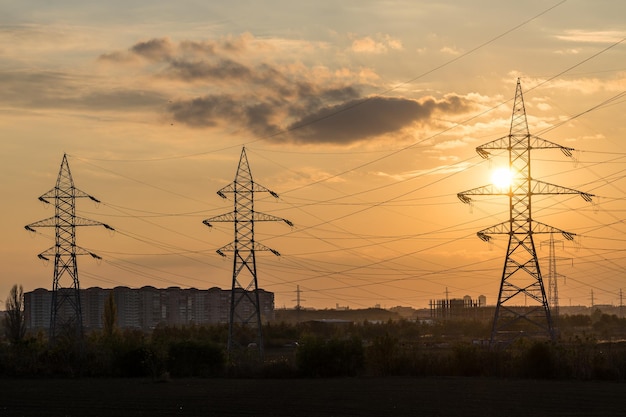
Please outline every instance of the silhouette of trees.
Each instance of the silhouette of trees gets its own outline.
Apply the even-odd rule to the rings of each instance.
[[[391,320],[384,322],[319,321],[295,324],[279,323],[268,324],[264,330],[267,340],[264,361],[256,355],[232,357],[226,355],[228,328],[226,324],[213,325],[159,326],[150,332],[130,329],[119,329],[115,324],[115,304],[112,299],[107,300],[103,329],[89,331],[80,350],[71,349],[73,345],[58,343],[51,345],[46,342],[45,332],[24,336],[22,289],[15,285],[7,301],[7,338],[12,343],[0,343],[0,376],[68,376],[165,378],[202,377],[249,377],[262,378],[372,376],[476,376],[514,378],[626,380],[626,342],[616,335],[624,334],[626,320],[610,315],[597,315],[593,323],[583,316],[563,317],[561,339],[556,343],[522,338],[506,348],[489,349],[484,337],[489,333],[488,324],[470,321],[427,323],[405,320]],[[11,327],[15,330],[14,336],[9,337]]]
[[[339,339],[335,339],[325,340],[311,337],[306,339],[297,349],[296,360],[298,369],[304,376],[315,377],[326,377],[353,376],[358,374],[364,367],[364,352],[362,341],[355,337],[343,340]]]
[[[104,305],[103,318],[103,331],[105,338],[112,339],[117,332],[117,307],[114,299],[113,292],[110,292],[106,300]]]
[[[23,340],[26,332],[26,327],[24,313],[24,295],[22,285],[15,284],[11,289],[5,303],[6,313],[4,321],[6,336],[10,343],[17,344]]]

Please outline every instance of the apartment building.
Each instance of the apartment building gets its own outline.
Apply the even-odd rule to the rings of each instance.
[[[170,287],[163,289],[148,286],[133,288],[120,286],[110,289],[95,287],[79,290],[84,329],[99,329],[103,327],[103,313],[106,300],[112,294],[117,310],[117,323],[120,328],[138,329],[150,331],[160,324],[171,326],[229,323],[231,291],[214,287],[206,290],[191,288]],[[48,329],[50,324],[52,291],[41,288],[24,293],[25,316],[27,328],[31,330]],[[274,293],[259,289],[259,297],[260,309],[263,322],[274,320]],[[253,311],[254,306],[249,302],[244,302],[236,307],[245,311]],[[58,314],[68,314],[72,313],[62,311]]]

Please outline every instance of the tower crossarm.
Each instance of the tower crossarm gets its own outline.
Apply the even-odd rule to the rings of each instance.
[[[570,232],[559,229],[541,222],[533,221],[532,228],[532,234],[540,234],[559,233],[566,239],[570,241],[574,239],[575,233]]]
[[[267,214],[260,212],[254,212],[252,219],[254,221],[281,221],[292,227],[293,227],[293,223],[286,219],[279,217]],[[203,222],[207,227],[212,227],[211,222],[232,222],[236,221],[234,212],[230,212],[223,214],[204,220]]]
[[[506,221],[477,232],[477,236],[482,240],[487,242],[491,240],[491,235],[501,234],[506,235],[521,234],[519,235],[527,234],[529,231],[523,231],[519,233],[512,230],[511,223],[512,222]],[[533,221],[531,227],[531,233],[536,234],[559,233],[568,240],[573,240],[575,234],[570,232],[565,231],[543,223],[535,221]]]
[[[245,183],[233,182],[219,190],[217,192],[218,195],[226,200],[228,193],[235,193],[239,191],[245,190],[249,192],[266,192],[270,194],[275,198],[279,198],[279,195],[275,192],[269,189],[264,186],[254,182]]]
[[[262,243],[255,241],[254,244],[254,250],[257,251],[268,251],[272,253],[277,256],[281,256],[281,254],[277,251],[262,244]]]
[[[492,238],[488,235],[499,234],[505,234],[510,235],[510,222],[504,222],[499,224],[495,225],[477,232],[477,236],[483,241],[487,242]]]
[[[34,222],[29,224],[25,226],[25,229],[29,231],[35,231],[36,228],[43,227],[55,227],[59,226],[61,222],[61,217],[54,216],[49,218]],[[69,224],[69,226],[102,226],[111,231],[115,230],[114,228],[107,224],[89,219],[80,217],[73,217],[73,224]]]
[[[585,201],[590,202],[592,201],[593,194],[588,193],[573,189],[537,180],[531,180],[531,193],[536,195],[557,194],[577,194],[581,196]]]
[[[95,259],[99,260],[103,259],[95,253],[81,247],[77,246],[72,246],[72,255],[88,255]],[[45,251],[37,255],[38,258],[47,261],[51,258],[57,256],[57,248],[58,247],[54,246],[49,248]]]
[[[257,251],[268,251],[272,253],[277,256],[281,256],[279,252],[262,244],[262,243],[255,241],[252,244],[252,250]],[[233,242],[226,245],[215,251],[221,256],[226,257],[226,252],[235,252],[235,246]]]
[[[203,224],[204,224],[209,227],[212,227],[211,223],[214,222],[234,222],[235,220],[235,214],[234,212],[231,212],[227,213],[216,216],[203,220]]]
[[[476,151],[481,157],[485,159],[489,158],[492,154],[488,151],[499,150],[504,150],[509,149],[510,144],[509,136],[506,136],[499,138],[487,143],[480,146],[476,147]]]
[[[228,256],[224,253],[227,252],[234,252],[235,250],[234,243],[232,242],[228,244],[227,244],[216,250],[216,254],[217,253],[221,256],[225,257]]]
[[[458,193],[457,192],[457,197],[464,203],[468,204],[472,202],[472,199],[468,196],[483,195],[508,195],[503,192],[502,188],[496,186],[492,184],[488,184],[483,186],[472,189]]]
[[[34,232],[36,228],[43,227],[55,227],[56,225],[56,217],[52,217],[45,219],[34,222],[27,225],[25,226],[25,230]]]
[[[289,220],[276,216],[259,212],[254,212],[254,220],[257,221],[279,221],[283,222],[292,227],[293,227],[293,223]]]
[[[511,140],[511,135],[507,135],[477,147],[476,151],[482,158],[487,159],[492,155],[490,151],[499,150],[504,150],[521,149],[525,150],[540,149],[559,149],[565,155],[569,157],[573,157],[572,151],[574,151],[574,148],[566,147],[539,137],[530,135],[529,142],[523,141],[517,141]]]
[[[574,151],[574,148],[562,146],[562,145],[544,139],[537,136],[531,135],[530,140],[530,149],[559,149],[562,153],[568,157],[573,157],[572,151]]]
[[[79,217],[75,217],[75,226],[102,226],[107,229],[112,231],[116,230],[114,228],[109,225],[108,224],[93,220],[85,218]]]
[[[59,197],[87,198],[99,204],[101,201],[92,195],[88,194],[81,190],[72,186],[68,188],[64,188],[57,186],[42,195],[38,199],[45,203],[50,204],[49,199],[53,199]]]

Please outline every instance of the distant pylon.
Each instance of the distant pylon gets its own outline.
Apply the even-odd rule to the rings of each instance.
[[[557,272],[557,260],[565,260],[571,258],[566,258],[556,257],[555,243],[563,243],[554,239],[554,234],[550,232],[550,237],[547,243],[549,244],[548,278],[548,292],[547,290],[548,303],[551,309],[555,331],[558,331],[559,307],[558,278],[565,277],[565,276]]]
[[[52,344],[61,331],[71,337],[82,335],[82,313],[79,292],[80,288],[76,256],[87,254],[97,259],[101,259],[98,255],[76,245],[75,227],[80,226],[102,226],[110,230],[115,230],[110,226],[103,223],[75,216],[75,198],[88,198],[94,201],[99,202],[96,198],[75,188],[67,160],[67,155],[64,154],[55,187],[38,198],[41,201],[50,205],[50,199],[54,199],[55,211],[54,217],[38,221],[25,226],[26,230],[34,232],[37,227],[55,227],[55,245],[37,256],[45,261],[54,256],[54,271],[52,292],[49,339]]]
[[[263,354],[263,348],[262,319],[261,315],[255,253],[257,251],[271,251],[274,255],[281,256],[278,252],[263,245],[254,239],[254,223],[260,221],[281,221],[293,227],[291,222],[285,219],[255,211],[254,204],[254,194],[258,192],[267,192],[278,199],[276,193],[253,181],[244,146],[242,150],[234,182],[216,192],[221,198],[227,198],[226,194],[231,192],[234,196],[234,208],[232,212],[216,216],[202,221],[205,225],[212,227],[211,222],[230,222],[234,223],[235,240],[216,251],[222,256],[226,256],[224,252],[233,252],[233,264],[232,287],[230,305],[229,333],[227,349],[230,355],[234,349],[246,346],[250,341],[245,339],[247,327],[256,327],[256,342],[261,358]]]
[[[291,301],[296,301],[296,304],[295,309],[297,310],[301,310],[302,308],[301,302],[307,300],[302,299],[301,296],[302,291],[301,290],[299,285],[297,285],[296,294],[296,299]]]
[[[532,196],[537,195],[566,194],[577,194],[587,201],[591,201],[592,195],[587,193],[536,180],[531,177],[531,150],[544,149],[559,149],[568,157],[572,156],[572,149],[545,140],[529,133],[520,80],[518,78],[509,134],[476,148],[477,153],[484,158],[489,158],[491,150],[508,150],[509,168],[512,177],[510,185],[504,189],[492,184],[459,193],[457,195],[461,201],[468,204],[472,202],[470,196],[481,195],[501,195],[509,197],[509,220],[478,232],[478,237],[487,242],[492,234],[508,235],[509,239],[492,329],[490,345],[493,347],[497,342],[510,342],[518,336],[547,336],[551,339],[556,338],[549,306],[540,270],[533,236],[538,233],[548,233],[559,232],[568,240],[573,240],[573,234],[536,221],[532,217]]]

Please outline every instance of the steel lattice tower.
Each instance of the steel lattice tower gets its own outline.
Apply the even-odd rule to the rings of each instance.
[[[548,301],[554,313],[555,323],[558,323],[559,311],[559,306],[558,285],[557,283],[558,279],[558,275],[556,267],[555,244],[553,233],[551,233],[549,243],[549,255],[548,278]]]
[[[247,327],[256,327],[256,341],[261,357],[263,356],[263,343],[261,311],[259,298],[255,251],[269,251],[280,257],[279,252],[269,248],[256,241],[254,237],[254,226],[257,221],[281,221],[293,227],[291,222],[285,219],[255,211],[254,204],[254,194],[260,192],[267,192],[278,199],[276,193],[253,181],[252,175],[244,147],[242,150],[234,182],[216,192],[221,198],[226,198],[229,193],[234,195],[234,208],[232,212],[216,216],[202,221],[205,225],[212,227],[211,222],[234,222],[234,241],[217,250],[221,256],[226,256],[225,252],[233,252],[233,269],[229,324],[228,351],[230,355],[236,347],[246,346],[249,340],[245,340]]]
[[[54,257],[54,274],[53,278],[49,338],[52,343],[61,332],[69,337],[82,336],[82,312],[79,291],[80,289],[76,255],[89,255],[97,259],[102,259],[97,255],[76,245],[76,237],[75,230],[77,226],[103,226],[107,229],[114,230],[110,225],[76,216],[75,211],[75,198],[87,198],[99,203],[98,199],[76,188],[73,181],[69,167],[66,154],[64,154],[55,187],[38,198],[48,205],[53,198],[55,207],[55,216],[26,225],[25,230],[34,232],[37,227],[55,227],[55,245],[38,255],[39,258],[47,261],[50,257]]]
[[[457,195],[463,203],[472,203],[470,196],[483,195],[501,195],[509,197],[509,220],[478,232],[478,237],[485,241],[489,241],[490,235],[497,234],[509,235],[509,239],[492,329],[490,345],[494,346],[496,342],[510,342],[518,336],[547,336],[551,339],[555,338],[553,323],[538,261],[534,239],[534,234],[560,232],[567,240],[572,240],[575,234],[564,231],[534,220],[532,216],[532,197],[536,195],[577,194],[587,201],[591,201],[592,195],[587,193],[533,179],[531,175],[531,151],[541,149],[560,149],[567,157],[572,157],[572,148],[565,147],[530,134],[528,127],[520,80],[518,78],[509,134],[476,148],[477,153],[484,158],[488,158],[492,150],[508,150],[508,164],[512,177],[511,182],[507,189],[502,189],[492,184],[462,192]]]

